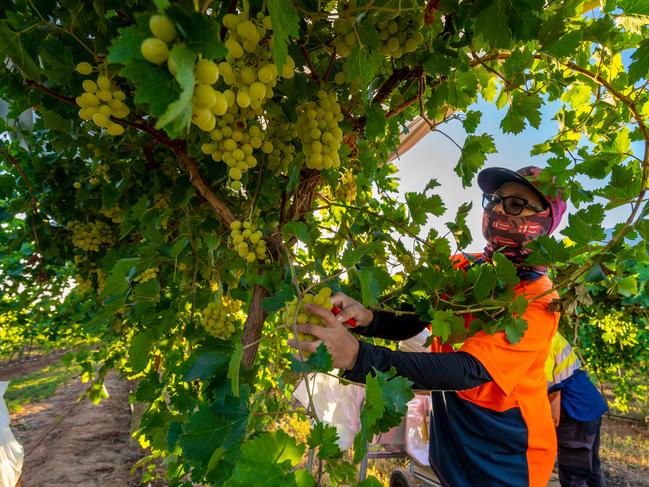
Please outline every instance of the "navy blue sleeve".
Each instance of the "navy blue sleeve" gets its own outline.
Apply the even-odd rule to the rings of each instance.
[[[427,390],[463,390],[472,388],[490,381],[491,377],[480,361],[468,353],[462,352],[439,353],[394,351],[386,348],[359,342],[359,350],[354,369],[344,372],[343,377],[354,382],[364,383],[367,374],[375,369],[384,372],[394,367],[399,375],[409,379],[414,383],[412,388]]]
[[[428,324],[421,322],[417,316],[412,314],[407,314],[399,315],[388,312],[374,312],[374,317],[372,323],[365,327],[357,327],[350,330],[353,333],[365,336],[394,340],[404,340],[413,337],[422,331]]]

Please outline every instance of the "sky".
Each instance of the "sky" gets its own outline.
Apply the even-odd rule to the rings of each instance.
[[[426,235],[429,227],[434,227],[443,235],[447,232],[445,222],[453,220],[460,204],[469,201],[473,202],[473,207],[467,221],[473,237],[473,243],[468,246],[467,251],[477,252],[482,250],[485,244],[481,229],[482,210],[481,205],[482,192],[478,189],[475,177],[471,186],[463,189],[460,178],[452,171],[460,156],[460,149],[441,133],[432,132],[424,137],[411,149],[394,163],[399,170],[397,176],[401,181],[401,199],[405,201],[404,193],[409,192],[421,192],[432,177],[442,185],[435,190],[443,199],[447,209],[443,217],[430,217],[428,226],[422,236]],[[498,110],[494,104],[481,100],[469,109],[482,111],[483,115],[476,134],[488,133],[494,138],[497,152],[493,154],[488,154],[484,167],[503,167],[515,170],[530,165],[544,167],[547,156],[529,156],[533,145],[543,142],[555,134],[557,130],[557,122],[551,119],[554,112],[551,107],[542,107],[542,120],[538,130],[529,126],[519,134],[503,134],[499,125],[508,107]],[[454,120],[439,127],[461,147],[467,135],[460,121]],[[605,228],[609,228],[625,220],[630,213],[630,209],[627,205],[608,212],[604,221]],[[577,210],[570,204],[556,232],[560,232],[568,224],[568,214]],[[581,182],[589,189],[602,184],[602,181],[588,181],[585,177]],[[640,147],[633,145],[633,150],[637,155]]]

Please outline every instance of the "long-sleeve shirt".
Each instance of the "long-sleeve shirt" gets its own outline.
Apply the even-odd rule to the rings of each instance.
[[[354,368],[345,374],[345,378],[357,382],[364,382],[367,374],[374,368],[380,371],[387,371],[393,366],[399,375],[412,380],[414,388],[428,390],[461,390],[473,388],[491,380],[490,376],[479,360],[466,352],[448,353],[406,352],[392,350],[360,341],[358,356]],[[352,331],[358,334],[394,340],[404,340],[416,335],[426,327],[415,315],[396,315],[392,313],[376,313],[373,322],[366,327],[358,327]]]

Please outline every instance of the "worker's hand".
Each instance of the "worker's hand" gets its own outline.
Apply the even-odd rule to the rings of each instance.
[[[314,314],[320,317],[324,323],[323,325],[309,324],[296,325],[298,333],[308,334],[313,336],[317,339],[311,342],[307,341],[301,341],[295,338],[288,340],[288,345],[294,348],[313,353],[316,351],[320,343],[324,343],[333,360],[333,367],[350,370],[354,367],[358,353],[359,348],[359,344],[356,338],[347,330],[343,324],[339,322],[331,311],[318,305],[312,304],[305,304],[304,309],[309,313]]]
[[[333,304],[342,310],[336,317],[337,321],[344,323],[350,319],[354,319],[358,326],[368,326],[373,321],[373,312],[355,300],[341,292],[337,292],[329,298]]]

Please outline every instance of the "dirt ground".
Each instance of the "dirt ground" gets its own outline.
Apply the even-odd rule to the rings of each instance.
[[[111,397],[96,406],[86,399],[76,402],[87,386],[75,380],[59,389],[55,395],[48,400],[27,406],[12,418],[11,427],[18,441],[23,445],[25,453],[22,481],[24,487],[123,487],[139,485],[135,476],[130,474],[131,467],[143,455],[140,449],[129,441],[130,411],[127,399],[129,385],[113,373],[109,373],[105,385]],[[30,371],[37,370],[36,364],[26,364]],[[48,364],[47,358],[40,362],[40,368]]]

